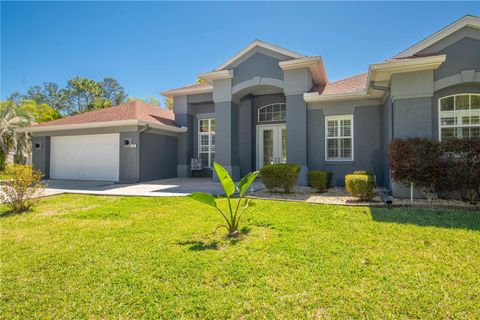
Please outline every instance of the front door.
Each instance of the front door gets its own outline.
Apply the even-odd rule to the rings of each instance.
[[[278,125],[262,125],[257,127],[258,136],[257,141],[258,150],[257,157],[257,170],[267,164],[286,163],[286,124],[280,124]]]

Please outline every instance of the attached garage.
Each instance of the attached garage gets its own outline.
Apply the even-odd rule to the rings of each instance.
[[[185,141],[187,134],[187,128],[176,126],[173,112],[162,108],[139,101],[132,101],[112,107],[83,113],[22,128],[18,131],[29,132],[32,140],[32,164],[35,169],[41,171],[46,179],[91,180],[98,181],[109,181],[121,183],[131,183],[177,177],[177,155],[179,140]]]
[[[120,163],[119,158],[120,138],[117,132],[112,134],[81,135],[67,136],[55,136],[51,137],[50,148],[50,179],[56,179],[115,181],[119,181],[119,167]]]

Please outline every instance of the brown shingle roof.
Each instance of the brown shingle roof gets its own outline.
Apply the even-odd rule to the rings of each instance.
[[[332,94],[351,93],[360,91],[366,89],[366,84],[368,73],[363,73],[358,75],[357,75],[344,79],[338,81],[330,82],[323,86],[318,86],[313,88],[311,92],[317,92],[320,94]]]
[[[208,92],[209,91],[213,91],[213,86],[207,82],[200,82],[202,83],[197,83],[178,88],[177,88],[162,92],[161,94],[168,97],[171,97],[175,95],[182,95],[182,93],[188,93],[192,91],[196,91],[196,90]]]
[[[115,106],[103,109],[87,112],[80,114],[69,116],[59,119],[37,124],[31,126],[32,128],[49,126],[64,125],[89,123],[128,120],[140,120],[156,124],[160,124],[172,126],[176,126],[174,122],[174,116],[173,112],[154,105],[139,101],[131,101]]]

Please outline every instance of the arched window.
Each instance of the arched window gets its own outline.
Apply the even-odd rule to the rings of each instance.
[[[267,105],[263,106],[258,109],[258,122],[264,122],[285,121],[286,119],[286,104],[284,103],[274,103]]]
[[[447,96],[439,99],[439,136],[440,140],[455,138],[467,138],[480,137],[480,94],[455,94],[457,95]]]

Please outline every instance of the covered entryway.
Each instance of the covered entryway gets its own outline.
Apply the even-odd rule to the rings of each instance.
[[[119,140],[120,138],[118,133],[112,134],[79,135],[67,136],[51,136],[50,167],[50,179],[57,179],[115,181],[119,181]]]

